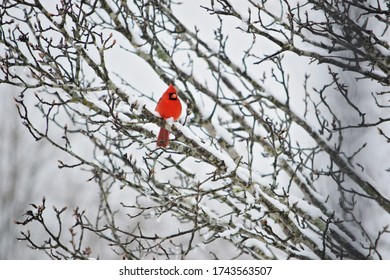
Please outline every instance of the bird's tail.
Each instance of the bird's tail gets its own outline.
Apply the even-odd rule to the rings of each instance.
[[[162,127],[161,126],[157,139],[157,147],[167,147],[169,144],[169,131]]]

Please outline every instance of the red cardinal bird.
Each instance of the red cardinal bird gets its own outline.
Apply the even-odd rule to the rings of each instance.
[[[167,119],[172,117],[175,121],[180,117],[182,109],[181,103],[177,95],[176,90],[172,84],[170,84],[167,90],[163,94],[156,106],[155,111],[158,112],[163,119]],[[158,135],[157,142],[157,147],[164,147],[168,146],[169,142],[169,131],[162,127],[161,127]]]

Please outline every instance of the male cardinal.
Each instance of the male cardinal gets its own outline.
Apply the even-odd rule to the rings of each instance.
[[[176,120],[180,117],[182,109],[181,103],[177,95],[176,90],[172,84],[170,84],[167,90],[163,94],[156,106],[155,111],[158,112],[163,119],[174,118],[172,119]],[[162,127],[161,126],[157,139],[157,147],[164,147],[168,146],[169,142],[169,131]]]

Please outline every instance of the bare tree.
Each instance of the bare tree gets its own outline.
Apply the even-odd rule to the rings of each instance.
[[[32,201],[40,200],[44,194],[50,197],[52,203],[59,203],[73,208],[79,205],[87,205],[98,198],[87,188],[82,188],[79,177],[83,178],[80,171],[76,169],[68,170],[59,170],[56,165],[57,159],[65,157],[43,141],[36,143],[29,133],[20,122],[18,113],[14,105],[15,88],[2,84],[0,88],[3,93],[0,97],[0,170],[0,207],[1,211],[0,222],[0,248],[0,259],[33,259],[45,257],[44,252],[38,252],[29,249],[24,243],[18,242],[16,238],[20,233],[20,228],[14,226],[14,220],[21,217],[26,210],[26,206]],[[44,234],[43,230],[32,225],[31,229],[38,235]],[[64,224],[72,222],[72,218],[63,220]],[[46,222],[50,226],[56,225],[50,220]],[[42,114],[37,115],[32,115],[33,118],[40,118]],[[90,196],[87,200],[82,196]],[[95,242],[91,238],[92,245]],[[79,192],[75,193],[76,188]]]
[[[23,142],[23,131],[20,127],[15,126],[18,116],[11,106],[12,104],[12,96],[10,93],[9,96],[1,96],[0,111],[0,128],[1,132],[0,137],[0,192],[0,206],[2,215],[0,221],[1,234],[0,239],[0,246],[2,249],[0,253],[0,259],[5,259],[11,257],[16,242],[9,243],[11,238],[16,241],[15,237],[18,233],[18,229],[12,226],[15,215],[20,215],[24,212],[25,206],[31,197],[32,188],[21,189],[19,186],[26,184],[26,178],[30,177],[30,184],[34,185],[34,181],[37,179],[36,172],[33,168],[26,170],[25,165],[26,165],[25,156],[26,151],[23,147],[27,146]],[[30,174],[21,177],[21,169],[23,169]],[[38,144],[34,147],[40,148]],[[16,200],[20,203],[15,203]]]
[[[71,162],[59,161],[59,168],[80,168],[90,174],[89,182],[97,186],[100,198],[99,206],[73,210],[74,223],[65,230],[62,218],[69,210],[56,208],[51,212],[46,207],[46,199],[34,205],[18,223],[24,227],[33,224],[41,225],[48,235],[41,239],[31,231],[24,230],[20,238],[36,249],[44,250],[53,258],[91,258],[101,254],[84,243],[85,234],[94,234],[120,257],[132,259],[149,258],[364,259],[388,257],[390,203],[387,185],[389,166],[384,153],[378,155],[378,142],[385,149],[389,136],[387,96],[389,92],[389,1],[345,1],[237,1],[219,0],[180,4],[170,1],[138,1],[100,0],[44,2],[38,0],[24,1],[8,0],[1,5],[1,82],[17,86],[22,90],[16,102],[20,118],[36,141],[43,140],[71,156]],[[157,77],[166,84],[174,83],[186,108],[180,120],[174,123],[160,119],[154,112],[155,103],[161,94],[149,85],[142,85],[133,80],[140,68],[146,80]],[[164,126],[174,137],[169,148],[156,148],[157,126]],[[47,226],[47,215],[56,217],[59,226],[55,229]],[[37,120],[30,117],[33,110],[39,110],[44,118]],[[195,8],[200,22],[185,21],[193,13]],[[124,70],[116,67],[115,57],[127,66]],[[364,213],[366,209],[375,214],[375,222]],[[361,156],[370,153],[380,156],[374,159]]]

